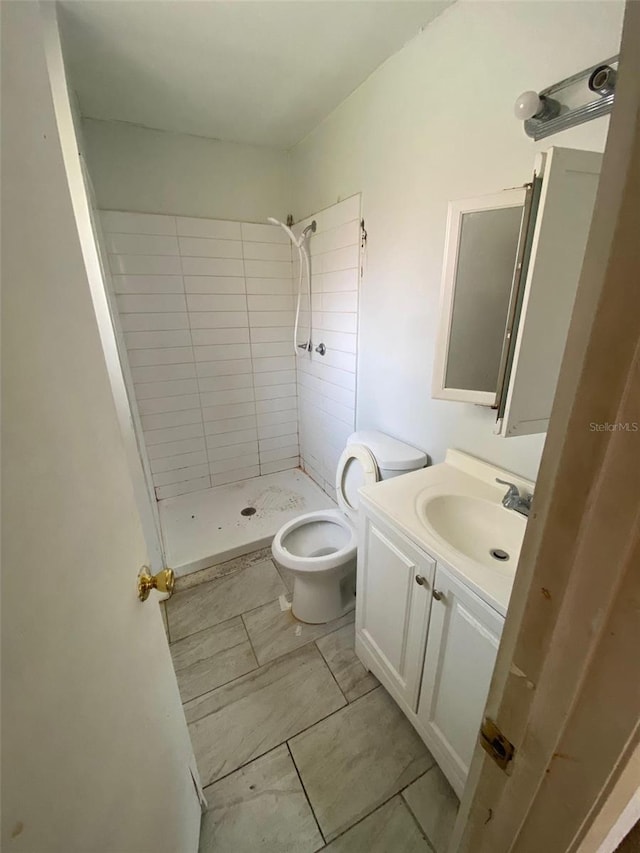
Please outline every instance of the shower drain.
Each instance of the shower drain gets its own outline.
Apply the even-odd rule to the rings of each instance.
[[[489,554],[495,559],[499,561],[505,561],[509,560],[509,553],[501,549],[497,548],[491,548]]]
[[[255,507],[246,507],[241,510],[240,514],[243,516],[250,516],[254,515],[257,511]]]

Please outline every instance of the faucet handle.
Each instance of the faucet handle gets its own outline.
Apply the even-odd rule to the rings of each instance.
[[[502,505],[507,509],[512,509],[528,517],[533,496],[533,494],[521,493],[517,485],[508,481],[496,477],[496,482],[505,485],[509,487],[502,499]]]
[[[509,486],[508,495],[520,496],[520,491],[517,485],[509,481],[504,480],[499,478],[496,478],[495,482],[505,485]]]

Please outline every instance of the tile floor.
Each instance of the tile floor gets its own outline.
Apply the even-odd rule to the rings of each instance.
[[[178,580],[177,591],[166,607],[167,626],[173,660],[208,806],[202,825],[200,853],[313,853],[320,850],[338,853],[445,853],[459,801],[421,740],[391,698],[354,655],[354,613],[326,625],[314,626],[297,622],[285,604],[290,595],[291,577],[279,572],[264,549]]]

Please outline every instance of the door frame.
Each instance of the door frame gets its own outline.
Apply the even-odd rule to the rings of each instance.
[[[477,745],[467,786],[449,848],[450,853],[594,852],[605,833],[590,833],[640,743],[640,699],[637,668],[640,595],[640,501],[637,473],[640,469],[640,431],[622,431],[598,424],[640,423],[640,313],[637,309],[637,284],[640,279],[640,49],[640,3],[626,3],[618,84],[592,225],[529,522],[485,712],[515,747],[515,756],[504,772]]]

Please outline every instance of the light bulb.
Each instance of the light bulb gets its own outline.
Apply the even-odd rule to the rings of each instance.
[[[542,110],[543,104],[537,92],[533,91],[524,91],[517,99],[514,105],[514,113],[516,117],[521,120],[525,120],[533,117]]]

